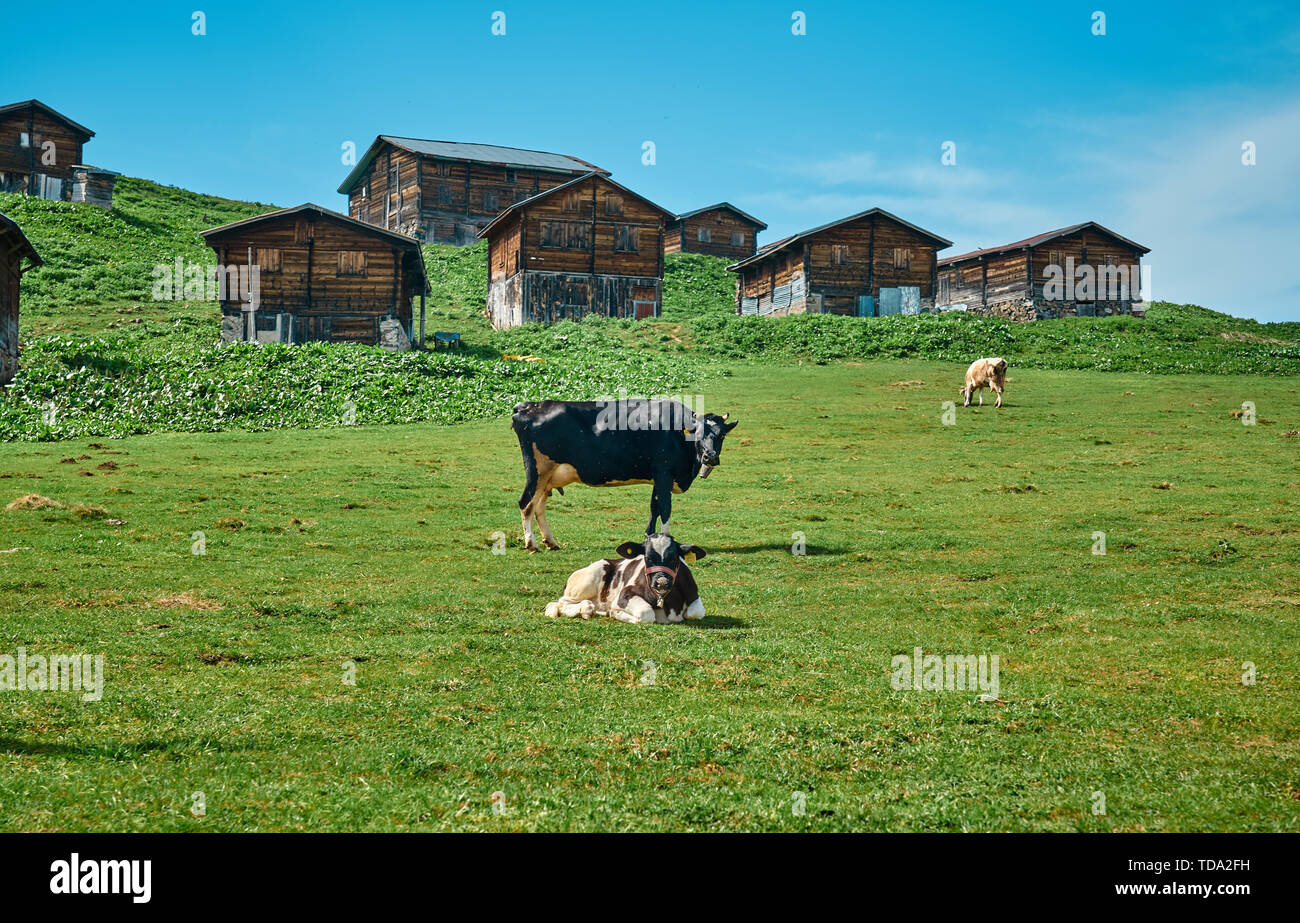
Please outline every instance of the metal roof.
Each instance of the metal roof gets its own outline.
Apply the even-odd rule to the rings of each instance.
[[[84,140],[88,140],[95,135],[93,131],[67,117],[36,99],[29,100],[0,106],[0,116],[29,107],[38,108],[53,118],[67,125],[75,131],[84,135]]]
[[[310,212],[353,228],[358,231],[394,241],[416,252],[419,257],[419,267],[421,276],[427,284],[427,275],[423,260],[423,254],[419,241],[410,236],[354,219],[348,216],[312,203],[304,203],[299,206],[281,209],[211,228],[200,232],[205,239],[237,229],[304,212]]]
[[[879,215],[898,223],[932,240],[939,245],[936,249],[943,249],[952,245],[951,241],[934,234],[904,220],[880,208],[874,208],[813,228],[765,245],[752,256],[726,267],[733,272],[741,267],[764,258],[810,236],[868,216]]]
[[[760,230],[767,229],[767,224],[727,202],[721,202],[715,204],[676,215],[675,220],[683,220],[705,212],[716,210],[727,210],[737,215],[756,226]]]
[[[1068,227],[1044,233],[1009,244],[974,251],[944,258],[938,261],[938,265],[948,265],[988,255],[999,254],[1015,250],[1035,247],[1054,239],[1071,234],[1089,227],[1094,228],[1143,253],[1149,253],[1150,249],[1118,234],[1093,221],[1088,221]]]
[[[43,261],[15,221],[0,212],[0,238],[16,235],[16,246],[20,259],[25,256],[31,260],[33,267],[43,265]]]
[[[355,186],[385,142],[417,154],[444,159],[477,162],[516,168],[528,168],[567,173],[597,173],[606,174],[610,172],[573,156],[479,143],[451,142],[409,138],[399,136],[379,135],[336,191],[346,194]]]
[[[636,192],[613,180],[606,174],[591,172],[516,203],[500,213],[476,235],[480,238],[487,238],[489,231],[509,215],[554,194],[592,178],[598,178],[643,202],[661,213],[666,219],[671,220],[675,218],[674,214]]]

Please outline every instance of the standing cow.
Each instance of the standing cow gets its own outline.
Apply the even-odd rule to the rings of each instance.
[[[562,597],[546,606],[545,614],[549,617],[561,616],[588,618],[593,615],[609,615],[621,621],[632,623],[676,623],[686,619],[697,620],[706,616],[697,586],[687,564],[705,557],[705,550],[693,545],[680,545],[667,533],[648,535],[643,543],[624,542],[616,549],[624,560],[600,560],[573,573],[568,580]]]
[[[536,519],[548,548],[559,548],[546,521],[546,504],[551,492],[575,482],[592,486],[653,485],[647,536],[655,533],[656,520],[662,520],[662,531],[668,534],[673,493],[687,491],[697,475],[704,479],[719,465],[723,439],[739,422],[726,423],[728,415],[696,414],[678,401],[629,399],[620,401],[592,402],[545,401],[518,403],[511,420],[520,444],[527,482],[519,501],[526,548],[537,551],[531,520]]]
[[[964,406],[970,406],[971,397],[974,392],[979,391],[979,405],[982,406],[983,399],[982,390],[987,387],[997,394],[995,407],[1001,407],[1008,364],[1005,359],[998,357],[992,358],[981,358],[971,364],[966,373],[965,384],[961,391],[964,398]]]

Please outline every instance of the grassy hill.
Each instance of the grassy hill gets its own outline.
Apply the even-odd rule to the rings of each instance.
[[[423,248],[432,286],[425,329],[459,331],[468,349],[454,359],[429,355],[391,356],[376,348],[319,344],[302,347],[218,347],[218,306],[209,302],[150,301],[154,267],[177,260],[214,262],[199,231],[270,210],[276,206],[218,198],[123,176],[118,183],[114,210],[0,193],[0,209],[19,222],[48,264],[25,276],[22,313],[23,371],[0,399],[0,439],[40,439],[177,430],[336,426],[343,406],[363,406],[362,422],[447,422],[501,414],[519,397],[544,393],[593,398],[625,390],[673,390],[729,373],[729,363],[748,360],[769,364],[915,358],[965,364],[978,355],[1003,355],[1017,368],[1216,374],[1300,374],[1300,323],[1261,324],[1190,305],[1154,304],[1145,317],[1073,318],[1024,324],[962,314],[864,319],[822,315],[769,318],[734,315],[734,280],[725,260],[692,254],[668,254],[665,264],[663,317],[650,322],[589,317],[582,322],[492,331],[483,313],[487,282],[486,243],[464,248],[430,244]],[[540,356],[530,367],[502,361],[503,354]]]

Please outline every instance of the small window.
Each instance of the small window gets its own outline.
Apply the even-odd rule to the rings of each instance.
[[[614,251],[619,252],[639,252],[639,228],[626,225],[617,225],[615,229],[615,238]]]
[[[255,263],[259,268],[260,273],[281,273],[281,251],[277,249],[256,248],[254,252],[255,258]]]
[[[517,171],[508,168],[505,172],[505,182],[509,184],[513,184],[517,182]]]
[[[1049,265],[1053,266],[1062,267],[1064,266],[1064,262],[1061,251],[1049,251]]]
[[[499,210],[498,195],[496,191],[485,191],[483,196],[484,211],[495,212]]]
[[[31,146],[29,133],[25,132],[19,132],[19,144],[21,148],[28,148]]]
[[[571,192],[566,195],[563,205],[564,211],[571,212],[576,212],[580,211],[581,205],[581,192]]]
[[[360,195],[362,200],[368,199],[368,182],[362,184],[360,190]]]
[[[910,269],[910,262],[911,250],[903,248],[895,248],[893,252],[893,268],[898,269],[906,270]]]
[[[366,276],[366,253],[362,251],[339,251],[337,276]]]
[[[731,232],[731,246],[740,247],[744,245],[744,236],[742,232]]]
[[[451,164],[446,162],[435,162],[434,169],[434,176],[447,177],[451,176]]]
[[[608,195],[605,199],[605,214],[609,216],[622,216],[624,212],[624,205],[623,198],[618,195]]]
[[[437,200],[440,205],[448,205],[452,202],[450,189],[447,185],[441,184],[437,188]]]
[[[847,245],[837,245],[831,245],[831,261],[832,265],[845,265],[848,261],[848,251],[849,249]]]
[[[711,242],[711,229],[707,227],[699,227],[697,230],[697,241],[707,243]]]
[[[588,236],[588,226],[577,222],[557,221],[550,221],[541,223],[541,246],[546,248],[580,250],[589,249]]]

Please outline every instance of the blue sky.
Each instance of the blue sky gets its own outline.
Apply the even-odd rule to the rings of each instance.
[[[110,169],[208,193],[284,205],[308,201],[343,209],[341,145],[350,140],[362,151],[378,133],[501,144],[573,154],[610,169],[618,180],[674,211],[727,200],[767,221],[766,241],[870,207],[882,207],[954,241],[946,255],[1004,242],[1093,219],[1151,248],[1154,295],[1269,321],[1300,318],[1300,4],[1168,2],[879,3],[875,2],[601,3],[529,2],[258,4],[193,0],[188,4],[86,5],[55,40],[8,41],[0,65],[3,102],[36,97],[96,131],[84,159]],[[940,165],[943,142],[956,142],[957,165]],[[193,10],[205,12],[207,35],[192,35]],[[794,10],[805,13],[807,35],[791,34]],[[505,12],[506,35],[491,35],[493,12]],[[1096,10],[1106,13],[1106,35],[1091,34]],[[1241,164],[1245,141],[1256,144],[1256,165]],[[656,164],[642,164],[642,143],[656,144]]]

